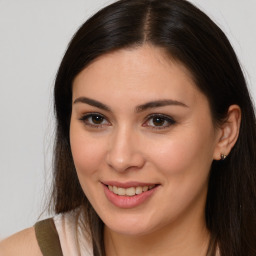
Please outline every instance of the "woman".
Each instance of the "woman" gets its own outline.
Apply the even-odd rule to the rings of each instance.
[[[7,255],[72,255],[226,255],[256,255],[255,215],[256,205],[255,144],[255,115],[243,74],[231,45],[221,30],[203,13],[191,4],[183,0],[121,0],[103,9],[87,21],[74,36],[60,65],[55,84],[55,107],[57,123],[55,151],[55,165],[52,198],[53,210],[57,215],[52,219],[37,223],[34,227],[13,236],[2,243],[2,251]]]

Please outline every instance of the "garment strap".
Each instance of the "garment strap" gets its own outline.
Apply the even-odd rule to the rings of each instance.
[[[44,256],[63,256],[59,238],[54,222],[52,218],[48,218],[50,219],[43,220],[38,222],[34,225],[37,241],[43,255]]]

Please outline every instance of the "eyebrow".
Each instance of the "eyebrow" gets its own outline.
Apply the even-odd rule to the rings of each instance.
[[[149,109],[160,107],[172,105],[177,106],[188,107],[187,105],[181,102],[174,100],[166,99],[168,100],[158,100],[150,102],[140,105],[136,107],[136,112],[141,112],[146,110]]]
[[[137,112],[137,113],[145,111],[145,110],[160,107],[173,105],[176,106],[188,107],[187,105],[181,102],[174,100],[169,99],[165,99],[163,100],[159,100],[148,102],[144,104],[140,105],[135,108],[135,112]],[[74,104],[78,103],[82,103],[90,105],[106,111],[111,112],[111,108],[104,104],[98,101],[85,97],[80,97],[74,100]]]
[[[74,104],[79,103],[84,103],[98,108],[101,109],[105,110],[110,112],[112,110],[109,107],[102,103],[98,101],[85,97],[80,97],[76,99],[75,98]]]

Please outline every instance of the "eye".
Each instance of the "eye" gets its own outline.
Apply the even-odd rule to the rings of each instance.
[[[98,113],[90,113],[83,116],[78,120],[80,120],[86,125],[97,128],[99,128],[106,125],[110,125],[109,121],[102,115]]]
[[[173,118],[170,117],[165,115],[159,114],[153,114],[155,115],[151,115],[147,118],[146,122],[144,122],[143,126],[147,126],[152,128],[155,129],[163,129],[168,127],[176,123]]]

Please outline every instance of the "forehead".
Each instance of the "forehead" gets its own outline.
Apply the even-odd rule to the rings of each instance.
[[[92,97],[97,97],[98,100],[106,100],[106,95],[110,96],[112,99],[121,97],[137,99],[145,98],[145,100],[154,100],[160,98],[170,97],[179,100],[193,101],[199,92],[190,73],[184,66],[168,56],[163,49],[147,45],[141,47],[135,48],[118,50],[101,56],[94,61],[80,73],[75,79],[73,85],[73,97],[85,96]]]

